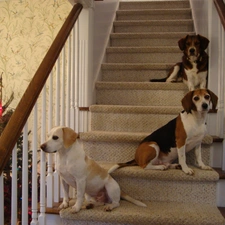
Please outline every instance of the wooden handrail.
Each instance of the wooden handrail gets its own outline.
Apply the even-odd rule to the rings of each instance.
[[[57,35],[50,48],[46,54],[43,60],[26,90],[8,123],[0,137],[0,174],[1,174],[8,160],[25,124],[36,102],[40,93],[41,92],[52,69],[74,25],[83,7],[81,4],[77,3],[73,7],[65,22]]]
[[[214,3],[216,8],[222,24],[225,31],[225,2],[224,4],[223,0],[214,0]]]

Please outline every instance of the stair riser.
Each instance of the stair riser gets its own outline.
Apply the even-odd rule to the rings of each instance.
[[[130,14],[128,15],[124,13],[122,14],[117,15],[117,20],[172,20],[187,19],[191,19],[191,13],[190,11],[182,13],[178,13],[175,11],[173,12],[171,12],[171,14],[164,15],[162,14],[150,14],[152,13],[146,14]]]
[[[157,90],[116,90],[114,89],[110,90],[100,89],[102,90],[97,90],[97,104],[116,105],[127,105],[154,106],[158,105],[159,106],[169,106],[171,105],[176,106],[180,106],[181,104],[181,100],[185,94],[187,90],[165,90],[161,91]]]
[[[114,32],[117,33],[136,33],[155,32],[193,32],[194,28],[193,29],[193,24],[189,23],[191,24],[187,24],[181,25],[180,26],[171,24],[172,25],[167,25],[161,26],[157,24],[156,25],[152,24],[146,25],[139,25],[141,24],[134,26],[128,24],[121,26],[123,25],[120,25],[114,24]]]
[[[190,6],[189,1],[185,1],[179,2],[180,1],[166,2],[161,1],[156,2],[150,1],[151,2],[146,2],[142,1],[144,2],[120,2],[120,4],[119,9],[123,10],[130,9],[135,9],[133,10],[142,9],[161,9],[165,8],[169,9],[180,8],[189,8]]]
[[[106,131],[128,132],[151,132],[164,125],[169,121],[174,118],[178,115],[178,111],[177,114],[164,114],[166,115],[158,114],[130,114],[102,113],[92,113],[91,116],[91,130]]]
[[[151,79],[156,78],[158,79],[167,77],[169,70],[102,70],[102,81],[122,82],[147,82]]]
[[[140,38],[111,38],[111,46],[116,47],[130,47],[137,46],[135,47],[150,46],[178,46],[177,41],[184,37],[182,36],[174,38],[142,38],[140,35]],[[141,38],[141,42],[140,40]]]
[[[115,142],[115,139],[110,142],[96,142],[88,141],[88,142],[84,141],[84,149],[87,155],[97,161],[116,162],[126,162],[130,160],[134,159],[135,152],[141,140],[137,142]],[[210,146],[208,145],[202,144],[202,158],[203,162],[207,165],[209,165],[210,153]],[[195,157],[194,152],[193,150],[186,155],[186,160],[187,164],[194,165],[195,161]]]
[[[203,182],[173,181],[147,180],[134,178],[124,177],[118,177],[115,175],[113,175],[114,179],[118,182],[122,190],[132,196],[140,200],[147,201],[145,200],[153,201],[166,202],[164,201],[171,202],[181,202],[193,204],[193,203],[197,203],[212,204],[216,205],[215,199],[216,199],[216,182]],[[162,173],[167,171],[161,171]]]
[[[112,63],[150,63],[148,62],[155,63],[174,63],[181,61],[182,55],[182,53],[161,53],[153,52],[148,53],[144,52],[136,53],[110,53],[108,52],[106,57],[106,61]]]

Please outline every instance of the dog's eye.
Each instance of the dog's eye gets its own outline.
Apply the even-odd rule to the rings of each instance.
[[[186,42],[186,46],[190,46],[190,42]]]
[[[199,42],[195,42],[195,46],[201,44]]]
[[[198,95],[197,97],[196,95],[193,99],[195,100],[193,101],[198,101],[199,99]]]
[[[57,140],[58,138],[58,136],[53,136],[52,138],[53,140]]]
[[[208,100],[210,99],[210,96],[209,95],[205,95],[205,99]]]

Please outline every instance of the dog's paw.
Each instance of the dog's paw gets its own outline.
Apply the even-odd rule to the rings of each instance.
[[[182,168],[183,172],[188,175],[194,175],[194,170],[188,167],[186,168]]]
[[[105,211],[109,212],[112,211],[112,207],[110,205],[106,205],[104,208],[104,212]]]
[[[77,207],[75,204],[72,208],[72,213],[78,213],[80,211],[80,207]]]
[[[64,203],[60,204],[59,209],[64,209],[69,207],[69,202],[65,202],[67,201],[63,202]]]
[[[213,169],[209,166],[203,165],[199,167],[202,169],[205,170],[211,170]]]
[[[161,170],[167,170],[168,168],[168,166],[166,165],[161,165]]]
[[[104,211],[110,212],[111,211],[115,208],[119,207],[121,205],[117,202],[113,202],[115,203],[107,204],[106,205],[104,208]]]

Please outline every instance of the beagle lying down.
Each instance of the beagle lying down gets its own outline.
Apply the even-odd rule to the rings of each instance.
[[[120,197],[139,206],[147,207],[146,205],[140,201],[136,200],[122,192],[117,182],[110,176],[106,170],[101,167],[93,160],[87,156],[86,156],[82,146],[77,139],[77,134],[71,129],[67,127],[56,127],[51,130],[49,135],[47,141],[40,146],[42,150],[48,153],[56,153],[57,159],[56,168],[58,172],[62,179],[64,195],[63,201],[59,208],[67,208],[69,205],[69,185],[77,189],[77,199],[75,204],[72,208],[74,212],[78,212],[81,208],[85,197],[87,202],[86,207],[88,209],[92,208],[96,205],[97,206],[104,205],[106,202],[105,211],[110,211],[114,208],[119,207]]]
[[[185,173],[190,175],[195,174],[193,170],[186,165],[186,153],[195,148],[195,154],[198,166],[202,169],[207,170],[212,168],[207,166],[202,162],[201,153],[201,144],[206,132],[206,117],[210,107],[211,102],[214,110],[216,107],[218,98],[214,93],[207,89],[197,89],[186,94],[182,100],[182,105],[184,109],[177,117],[142,140],[136,151],[134,160],[126,163],[120,163],[115,165],[109,169],[109,173],[110,173],[119,168],[129,166],[134,166],[138,165],[145,169],[151,169],[164,170],[168,168],[181,168]],[[171,164],[178,158],[179,164]]]
[[[209,41],[207,38],[200,35],[187,35],[187,36],[179,40],[178,43],[180,49],[183,53],[182,61],[177,63],[172,68],[167,77],[162,79],[151,79],[150,82],[176,82],[183,81],[188,87],[190,91],[194,90],[198,87],[202,88],[206,88],[207,83],[208,63],[208,55],[205,50],[208,47]]]

